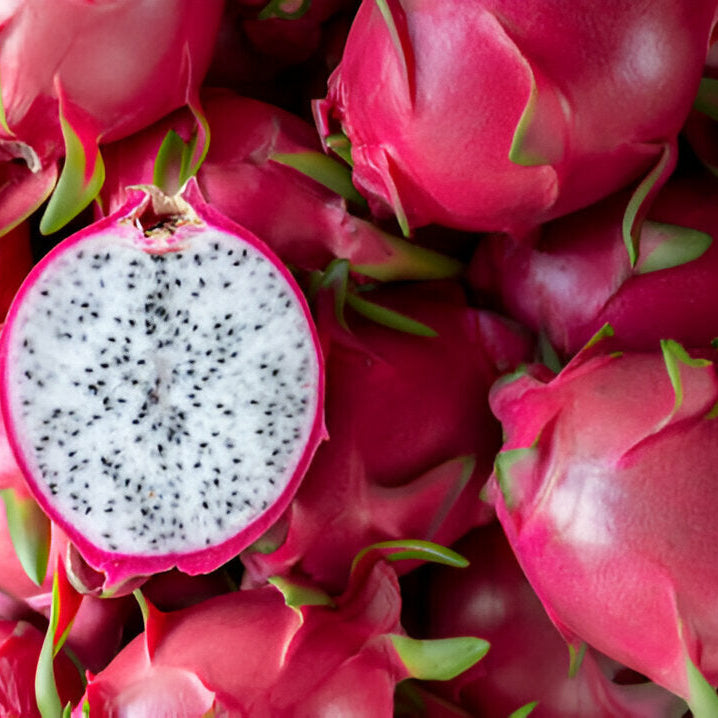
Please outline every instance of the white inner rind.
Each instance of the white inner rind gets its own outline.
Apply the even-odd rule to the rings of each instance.
[[[317,411],[318,360],[309,323],[291,285],[257,248],[223,231],[204,229],[174,253],[150,254],[104,234],[84,241],[57,255],[25,295],[10,332],[8,392],[14,428],[26,463],[45,497],[77,532],[106,551],[150,555],[198,550],[233,537],[280,498],[304,451]]]

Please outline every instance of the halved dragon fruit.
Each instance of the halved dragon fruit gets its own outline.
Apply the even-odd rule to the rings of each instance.
[[[207,207],[193,181],[181,194],[169,198],[150,186],[134,192],[125,208],[63,241],[32,270],[11,307],[0,344],[1,401],[9,438],[32,493],[50,517],[64,529],[88,565],[106,575],[106,588],[174,567],[191,574],[209,572],[228,560],[263,533],[287,506],[325,430],[323,419],[323,365],[315,330],[305,300],[291,275],[257,238]]]

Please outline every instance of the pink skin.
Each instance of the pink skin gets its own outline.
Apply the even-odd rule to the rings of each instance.
[[[61,124],[62,117],[69,120],[84,149],[89,172],[94,164],[93,149],[100,141],[111,141],[129,135],[192,99],[209,65],[222,10],[220,0],[173,0],[160,6],[150,0],[127,0],[123,2],[60,0],[49,5],[41,0],[5,3],[0,15],[0,79],[6,127],[0,126],[0,160],[23,159],[26,166],[7,165],[0,173],[11,176],[12,183],[3,187],[0,231],[15,225],[37,208],[52,190],[57,176],[57,163],[65,148]]]
[[[49,7],[38,0],[17,2],[0,18],[2,95],[7,123],[13,135],[5,138],[25,142],[42,158],[54,159],[63,143],[60,130],[55,82],[59,81],[70,102],[84,112],[100,137],[107,141],[131,134],[184,103],[188,92],[188,72],[192,74],[193,87],[197,87],[208,64],[222,6],[221,2],[175,2],[170,6],[139,0],[121,3],[60,0]],[[116,67],[124,68],[119,76]]]
[[[129,591],[136,587],[136,579],[176,567],[189,574],[207,573],[229,560],[270,527],[286,508],[301,480],[318,445],[326,436],[323,418],[323,380],[320,376],[317,409],[307,445],[287,486],[281,500],[272,505],[242,532],[222,543],[199,551],[153,556],[131,555],[108,552],[97,546],[78,533],[72,524],[53,507],[41,490],[36,489],[33,474],[19,450],[12,422],[12,411],[8,404],[6,392],[2,398],[2,407],[9,440],[29,488],[44,511],[64,531],[83,559],[94,571],[104,574],[103,588]],[[39,262],[28,277],[25,287],[31,286],[34,279],[53,258],[99,232],[112,231],[115,236],[143,244],[153,242],[134,228],[133,223],[121,221],[140,216],[149,203],[149,196],[142,191],[132,193],[126,206],[111,216],[80,231],[55,248]],[[257,239],[222,216],[205,204],[194,181],[188,185],[182,197],[192,206],[200,221],[241,236],[267,253],[266,247]],[[295,289],[298,298],[303,296],[288,270],[277,261],[276,268]],[[4,351],[0,352],[0,376],[7,377]],[[3,337],[10,331],[15,314],[12,309],[8,316]],[[304,312],[314,333],[313,323],[307,305],[303,303]],[[182,232],[178,230],[169,242],[182,242]],[[22,301],[23,288],[17,296]],[[318,339],[315,334],[314,341],[318,348]]]
[[[1,326],[14,295],[22,282],[32,267],[33,263],[28,225],[24,222],[6,235],[0,238],[0,326]]]
[[[35,696],[35,676],[39,654],[44,640],[44,634],[32,625],[24,621],[19,622],[0,620],[0,714],[7,716],[21,716],[25,718],[41,718]],[[74,705],[82,694],[83,689],[81,676],[77,669],[64,653],[60,653],[55,660],[55,677],[62,706],[70,702]]]
[[[530,356],[532,348],[526,337],[494,315],[467,307],[458,285],[438,284],[385,289],[370,298],[435,328],[439,337],[417,337],[386,328],[348,313],[349,333],[336,322],[332,296],[319,296],[318,325],[327,358],[327,423],[331,440],[320,448],[283,522],[284,536],[277,528],[241,556],[248,571],[244,580],[247,585],[259,585],[272,575],[295,571],[334,591],[344,586],[354,553],[372,542],[413,537],[449,545],[470,528],[486,521],[490,514],[477,496],[489,473],[501,440],[497,425],[488,408],[487,393],[494,379]]]
[[[480,636],[490,642],[491,649],[483,661],[446,684],[434,684],[434,689],[442,695],[457,702],[473,715],[479,715],[483,718],[504,718],[523,705],[538,700],[538,705],[531,714],[532,718],[603,718],[607,716],[633,718],[680,717],[685,710],[684,702],[652,684],[620,686],[609,680],[621,667],[589,649],[575,677],[569,677],[569,653],[567,645],[550,621],[542,606],[522,572],[499,526],[495,524],[472,531],[454,547],[471,562],[464,570],[432,566],[428,619],[431,636],[470,635]]]
[[[572,356],[606,323],[610,323],[624,348],[654,351],[662,338],[672,338],[687,346],[705,346],[718,334],[718,286],[715,281],[718,264],[718,181],[707,174],[670,180],[657,197],[642,228],[638,263],[632,268],[620,230],[627,198],[625,193],[616,194],[599,204],[547,224],[537,230],[535,245],[531,247],[502,235],[492,235],[479,244],[470,268],[470,279],[475,288],[506,312],[537,332],[542,331],[561,356]],[[661,228],[653,222],[666,223],[703,231],[714,239],[709,247],[698,259],[662,270],[642,273],[643,260],[662,239]]]
[[[718,540],[714,484],[718,425],[709,415],[718,400],[718,380],[713,363],[698,367],[677,362],[681,392],[675,393],[661,353],[592,355],[600,345],[574,359],[555,379],[515,376],[496,383],[491,398],[492,408],[503,424],[506,440],[490,485],[497,513],[518,560],[546,610],[567,641],[577,646],[582,640],[687,700],[691,699],[686,663],[689,658],[712,684],[718,683],[718,626],[712,600],[718,581],[715,547]]]
[[[354,265],[379,264],[391,261],[394,251],[387,242],[385,234],[372,224],[349,214],[345,199],[296,170],[271,160],[271,154],[278,153],[322,152],[314,127],[299,118],[277,107],[225,91],[209,91],[202,95],[202,103],[211,131],[210,149],[197,177],[201,191],[214,208],[261,237],[284,262],[303,269],[323,269],[336,257],[349,259]],[[126,201],[126,186],[151,182],[156,155],[168,131],[173,128],[187,140],[194,123],[189,112],[179,112],[166,120],[124,141],[103,147],[107,177],[100,195],[101,211],[109,215]]]
[[[666,0],[648,5],[615,1],[599,7],[589,2],[527,3],[514,0],[492,0],[457,5],[436,0],[386,0],[396,30],[391,32],[375,0],[362,2],[348,37],[342,62],[330,78],[327,98],[316,105],[320,134],[331,134],[339,124],[351,140],[355,182],[378,214],[404,211],[410,228],[436,223],[467,230],[523,232],[549,219],[587,205],[643,176],[658,160],[666,145],[671,147],[690,109],[697,89],[714,19],[715,3],[706,0],[688,10],[679,0]],[[508,159],[523,113],[527,116],[515,148],[522,165]]]
[[[409,674],[385,634],[404,633],[399,622],[401,601],[395,573],[382,561],[365,571],[357,571],[348,590],[331,605],[304,606],[298,609],[287,606],[281,593],[273,586],[225,594],[180,611],[162,614],[151,606],[146,631],[125,647],[104,671],[90,678],[86,694],[93,715],[157,716],[160,707],[167,712],[183,710],[187,715],[203,715],[213,708],[221,715],[271,715],[277,718],[327,716],[347,713],[360,718],[391,714],[394,685]],[[231,646],[232,650],[217,652],[217,645]],[[81,715],[79,705],[74,715]]]

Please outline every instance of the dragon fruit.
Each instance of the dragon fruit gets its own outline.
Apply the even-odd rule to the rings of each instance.
[[[490,486],[499,518],[521,566],[556,627],[576,650],[583,641],[687,700],[696,718],[718,715],[718,698],[710,686],[718,683],[718,623],[714,609],[718,588],[715,468],[718,446],[716,414],[718,391],[714,349],[702,352],[709,358],[694,358],[674,341],[663,341],[663,353],[617,353],[608,339],[582,351],[552,380],[546,371],[512,375],[495,384],[491,401],[497,417],[502,421],[506,437]]]
[[[625,672],[621,666],[588,649],[574,675],[570,671],[570,656],[566,644],[549,619],[522,572],[498,524],[493,524],[473,530],[453,547],[469,560],[470,566],[459,571],[445,566],[429,566],[430,599],[422,622],[429,627],[428,636],[475,635],[490,641],[491,650],[483,661],[449,682],[431,685],[435,691],[455,700],[472,714],[486,718],[504,718],[524,705],[538,703],[531,713],[531,718],[680,718],[685,711],[685,702],[651,683],[618,684]]]
[[[13,217],[5,207],[1,215],[0,233],[35,210],[53,188],[59,159],[64,156],[64,166],[57,189],[43,217],[42,230],[53,233],[91,201],[102,183],[103,167],[96,144],[129,135],[188,102],[196,102],[196,92],[208,66],[223,7],[221,0],[174,0],[158,4],[152,0],[95,1],[91,0],[60,0],[49,4],[39,0],[5,3],[0,11],[0,159],[23,162],[26,169],[13,169],[18,192],[11,194]]]
[[[676,139],[696,95],[717,9],[713,0],[687,6],[679,0],[663,0],[646,5],[615,0],[609,3],[582,2],[531,3],[502,0],[450,3],[439,0],[363,0],[351,28],[340,64],[330,78],[327,97],[315,105],[320,132],[330,144],[338,128],[350,139],[354,181],[379,215],[394,213],[406,231],[432,222],[466,230],[523,232],[545,221],[585,206],[642,177],[654,183],[665,177],[676,160]]]
[[[318,325],[327,364],[327,425],[331,439],[321,447],[284,519],[241,555],[247,569],[243,585],[259,586],[271,576],[293,572],[334,591],[345,586],[353,555],[367,543],[411,537],[449,545],[469,529],[492,519],[492,511],[477,496],[491,472],[493,459],[501,444],[499,425],[491,414],[487,400],[489,387],[499,375],[531,357],[533,346],[525,334],[498,316],[468,306],[460,286],[447,282],[382,288],[361,295],[432,328],[438,336],[417,336],[379,325],[347,309],[344,327],[335,314],[335,300],[332,291],[321,291],[316,298]]]
[[[621,192],[589,208],[546,224],[536,231],[534,247],[502,235],[492,235],[479,244],[470,268],[471,283],[484,296],[493,300],[495,306],[546,337],[559,354],[565,357],[575,354],[604,324],[610,323],[624,348],[655,351],[661,338],[671,338],[687,346],[705,346],[718,335],[718,285],[715,280],[718,263],[718,181],[706,173],[672,178],[657,196],[641,229],[637,263],[632,267],[624,247],[621,226],[627,196]]]
[[[462,266],[456,261],[394,237],[349,212],[347,200],[336,191],[292,166],[292,160],[316,165],[321,179],[338,174],[344,181],[343,192],[361,201],[343,168],[321,154],[321,147],[314,128],[300,118],[274,106],[227,91],[204,91],[201,100],[212,139],[209,151],[196,177],[205,197],[216,209],[261,237],[284,262],[305,270],[323,269],[335,258],[347,258],[356,270],[377,279],[431,278],[457,274]],[[106,180],[97,203],[104,214],[112,213],[126,201],[126,187],[140,183],[159,182],[157,166],[163,144],[171,130],[190,143],[195,122],[188,110],[179,112],[128,139],[103,147],[106,166]],[[169,170],[162,179],[170,189],[176,179]]]
[[[74,710],[78,718],[88,706],[91,715],[131,715],[137,718],[151,718],[158,715],[286,716],[309,718],[345,715],[359,718],[391,715],[395,683],[411,676],[450,678],[482,658],[488,647],[485,641],[469,637],[435,641],[418,641],[407,636],[400,622],[401,600],[398,581],[391,565],[372,551],[358,558],[348,589],[334,597],[312,586],[278,579],[259,588],[224,594],[183,610],[164,614],[146,602],[146,631],[126,646],[105,670],[89,678],[85,699]],[[232,651],[217,651],[218,645],[232,645]]]
[[[258,239],[205,205],[193,181],[180,196],[168,197],[151,187],[136,191],[122,210],[61,242],[34,267],[13,303],[1,336],[2,409],[9,439],[32,493],[51,519],[64,530],[88,566],[106,577],[106,589],[176,566],[189,574],[210,572],[257,538],[286,509],[319,442],[323,439],[323,367],[315,331],[306,303],[291,275]]]

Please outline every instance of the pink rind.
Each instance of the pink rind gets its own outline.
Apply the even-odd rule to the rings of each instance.
[[[83,229],[55,247],[35,265],[18,292],[9,310],[4,330],[0,335],[0,407],[11,447],[32,494],[48,517],[63,529],[84,559],[92,568],[105,574],[105,587],[108,591],[138,576],[148,576],[175,568],[191,575],[211,572],[237,555],[266,531],[281,515],[289,505],[320,443],[328,437],[324,419],[324,366],[318,334],[307,302],[295,279],[274,253],[255,235],[217,212],[206,204],[195,180],[191,179],[180,194],[204,223],[240,237],[266,255],[295,293],[307,322],[318,359],[317,396],[315,416],[305,448],[280,498],[236,535],[219,544],[187,552],[151,556],[106,551],[84,537],[59,513],[38,486],[20,448],[7,393],[4,389],[8,382],[8,348],[16,315],[26,293],[45,269],[56,257],[87,238],[109,229],[122,227],[122,220],[128,220],[139,214],[149,202],[150,195],[140,188],[130,191],[127,203],[115,213]]]

